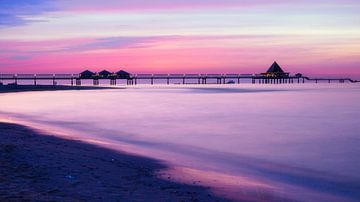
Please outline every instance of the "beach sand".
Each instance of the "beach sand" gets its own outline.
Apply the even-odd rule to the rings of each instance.
[[[0,123],[0,201],[126,201],[228,201],[224,199],[213,195],[208,188],[183,184],[159,178],[156,173],[167,166],[161,162],[148,158],[121,153],[96,146],[73,140],[68,140],[49,135],[21,125],[10,123]]]
[[[48,91],[67,90],[89,90],[108,89],[114,89],[110,87],[90,86],[76,86],[56,85],[10,85],[0,85],[0,93],[10,93],[17,92],[36,91]]]

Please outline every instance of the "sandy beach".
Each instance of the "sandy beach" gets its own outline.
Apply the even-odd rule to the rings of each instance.
[[[167,167],[162,163],[152,159],[121,153],[76,141],[62,139],[36,131],[25,126],[9,123],[0,123],[0,201],[116,201],[226,201],[225,199],[217,197],[210,193],[209,189],[204,187],[186,185],[158,178],[155,173]]]
[[[0,85],[0,93],[8,93],[19,92],[38,91],[54,91],[63,90],[61,91],[68,90],[86,90],[105,89],[113,89],[110,87],[88,86],[76,86],[56,85],[11,85]]]

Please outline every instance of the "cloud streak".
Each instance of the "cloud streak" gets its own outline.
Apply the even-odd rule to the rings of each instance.
[[[221,0],[223,1],[215,0],[151,0],[153,1],[145,0],[125,0],[121,1],[115,0],[108,0],[105,2],[101,0],[80,0],[68,2],[64,3],[64,0],[57,1],[59,6],[63,6],[66,10],[89,11],[109,11],[113,10],[128,11],[134,11],[138,10],[145,11],[157,11],[161,10],[184,9],[206,9],[233,8],[240,8],[258,6],[285,5],[292,5],[296,4],[301,5],[306,4],[321,5],[338,4],[340,3],[344,5],[349,4],[351,5],[358,2],[355,0],[319,0],[315,2],[308,0],[292,0],[290,4],[289,1],[285,0]]]
[[[25,16],[30,16],[39,15],[45,12],[54,11],[56,10],[54,5],[53,5],[51,0],[23,0],[19,1],[15,0],[0,0],[0,26],[15,26],[24,25],[30,22],[31,22],[31,20],[27,20]]]
[[[99,0],[78,0],[74,1],[62,0],[23,0],[19,1],[9,0],[0,0],[0,26],[14,26],[25,25],[33,21],[31,17],[40,15],[47,12],[53,12],[57,11],[62,12],[114,12],[154,11],[185,10],[212,9],[231,8],[231,9],[240,8],[268,6],[281,5],[279,6],[288,5],[286,6],[296,5],[301,6],[305,4],[312,5],[321,5],[325,6],[332,5],[346,5],[353,6],[359,3],[355,0],[320,0],[315,2],[308,0],[294,0],[289,3],[289,1],[283,0],[225,0],[221,1],[217,0],[154,0],[150,1],[146,0],[124,0],[120,1],[116,0],[109,0],[105,1]]]

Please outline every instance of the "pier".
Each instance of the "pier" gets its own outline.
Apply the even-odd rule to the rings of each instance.
[[[178,84],[197,84],[201,85],[210,84],[239,84],[243,83],[262,84],[277,84],[312,83],[336,83],[357,83],[359,81],[348,78],[311,78],[304,76],[273,77],[257,74],[132,74],[125,78],[110,75],[105,77],[101,76],[83,77],[79,74],[0,74],[0,82],[2,83],[7,82],[17,84],[21,81],[29,81],[34,85],[38,85],[40,81],[48,81],[53,85],[57,85],[59,80],[68,81],[68,85],[74,85],[81,86],[84,80],[91,80],[93,85],[99,85],[101,80],[110,85],[116,85],[124,80],[126,85],[136,85],[145,80],[151,85],[159,83],[170,85],[174,80]]]
[[[51,81],[52,85],[57,85],[57,81],[68,81],[68,85],[82,86],[84,80],[91,80],[94,86],[100,85],[100,81],[104,81],[110,85],[117,85],[124,80],[126,85],[136,85],[140,83],[140,81],[148,81],[148,84],[153,85],[160,82],[169,85],[176,80],[176,84],[204,84],[233,84],[245,82],[255,84],[288,84],[312,82],[315,83],[325,82],[330,83],[334,82],[343,83],[355,83],[360,82],[349,78],[311,78],[304,76],[300,73],[292,75],[281,68],[276,61],[275,61],[266,72],[258,74],[131,74],[123,70],[116,72],[111,72],[104,70],[97,73],[87,70],[84,71],[79,74],[0,74],[0,83],[7,81],[13,82],[12,84],[17,85],[19,81],[28,81],[33,82],[33,85],[38,85],[38,81]]]

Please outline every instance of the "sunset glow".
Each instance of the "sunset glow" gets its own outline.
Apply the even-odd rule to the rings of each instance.
[[[115,71],[122,69],[135,73],[257,73],[263,71],[275,60],[282,64],[287,70],[294,73],[299,72],[309,75],[343,76],[360,77],[360,3],[356,0],[322,0],[318,1],[300,0],[291,1],[277,0],[225,0],[221,1],[211,0],[174,1],[162,0],[125,0],[121,1],[79,0],[75,1],[59,0],[26,0],[22,1],[0,0],[0,73],[77,73],[85,69],[96,71],[104,69]]]

